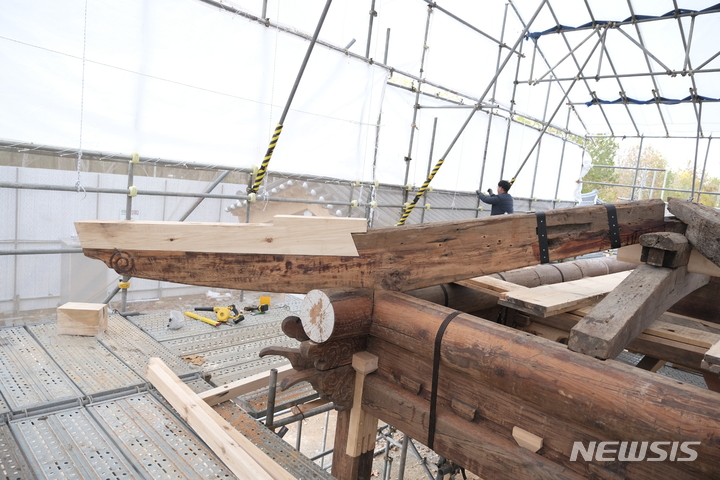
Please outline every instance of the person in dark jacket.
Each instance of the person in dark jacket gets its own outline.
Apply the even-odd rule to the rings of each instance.
[[[481,201],[492,205],[491,212],[491,216],[506,214],[512,214],[514,210],[513,205],[513,197],[507,192],[511,187],[510,181],[502,180],[498,184],[498,191],[497,195],[493,194],[492,189],[488,189],[488,195],[483,194],[480,190],[476,191],[478,197]]]

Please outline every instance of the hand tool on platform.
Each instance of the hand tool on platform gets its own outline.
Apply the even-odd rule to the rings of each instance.
[[[220,322],[199,315],[192,312],[184,312],[184,315],[204,322],[209,324],[213,326],[217,326],[220,325]]]
[[[236,324],[243,320],[244,320],[244,316],[240,313],[234,305],[230,305],[226,307],[195,307],[195,311],[212,311],[216,313],[216,320],[219,322],[227,322],[230,318]]]

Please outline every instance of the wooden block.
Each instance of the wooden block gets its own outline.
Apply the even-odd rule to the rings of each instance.
[[[704,356],[705,361],[710,364],[720,365],[720,340],[712,345]]]
[[[562,283],[546,285],[528,289],[511,291],[504,294],[504,298],[500,298],[498,303],[530,314],[545,317],[573,310],[596,303],[620,284],[624,279],[630,275],[630,270],[597,277],[589,277]]]
[[[362,375],[366,375],[378,369],[378,357],[366,351],[361,351],[363,352],[358,352],[353,355],[352,365],[355,370]]]
[[[106,304],[83,303],[75,302],[69,302],[57,308],[58,334],[65,335],[73,335],[94,336],[106,331],[108,324],[108,308]]]
[[[691,273],[695,273],[717,277],[720,277],[720,267],[716,265],[707,258],[703,256],[700,252],[693,248],[690,253],[687,267],[687,271]],[[641,261],[643,247],[639,244],[635,244],[622,247],[617,251],[617,260],[623,262],[639,264],[645,262]]]
[[[454,398],[451,402],[451,407],[454,412],[461,417],[469,421],[473,421],[476,415],[477,409],[459,400]]]
[[[543,440],[542,438],[516,426],[512,429],[512,435],[518,444],[518,445],[531,451],[534,453],[538,451],[542,448],[543,444]]]
[[[644,332],[648,334],[706,348],[711,348],[715,343],[720,342],[720,325],[702,321],[675,314],[666,313],[658,319],[653,322]]]

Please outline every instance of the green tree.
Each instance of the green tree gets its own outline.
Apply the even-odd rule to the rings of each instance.
[[[623,199],[636,199],[659,198],[663,196],[661,190],[656,190],[647,187],[662,188],[665,182],[665,178],[667,174],[670,181],[670,173],[667,167],[667,159],[657,150],[651,146],[644,147],[640,153],[639,146],[635,146],[625,151],[618,159],[618,166],[629,167],[633,169],[623,169],[618,172],[618,183],[636,187],[619,187],[619,197]]]
[[[587,174],[583,177],[583,182],[597,182],[595,183],[584,183],[582,189],[582,193],[587,193],[597,188],[599,198],[606,202],[613,202],[617,196],[617,187],[602,185],[604,183],[618,183],[618,174],[616,170],[611,168],[595,167],[589,170]],[[611,137],[593,138],[587,142],[585,149],[592,159],[592,165],[610,166],[614,166],[619,144]]]

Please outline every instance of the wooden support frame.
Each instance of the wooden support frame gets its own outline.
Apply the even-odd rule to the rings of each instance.
[[[622,352],[625,347],[654,321],[674,304],[691,292],[708,283],[709,276],[689,273],[685,266],[674,269],[647,265],[640,265],[612,292],[593,308],[587,316],[572,328],[567,346],[572,350],[602,359],[614,358]]]
[[[212,406],[250,392],[260,389],[269,385],[270,371],[256,374],[200,393],[197,395],[209,405]],[[296,372],[291,365],[283,365],[277,369],[277,382]]]
[[[230,425],[170,370],[161,359],[152,357],[148,364],[146,376],[178,413],[208,445],[238,478],[245,480],[295,480],[294,476],[289,473]]]
[[[374,450],[378,419],[376,417],[362,409],[362,399],[364,382],[367,375],[377,370],[378,362],[378,356],[366,352],[359,352],[353,355],[352,365],[356,373],[355,379],[354,396],[353,406],[351,410],[346,453],[352,457],[356,457],[370,450]]]

